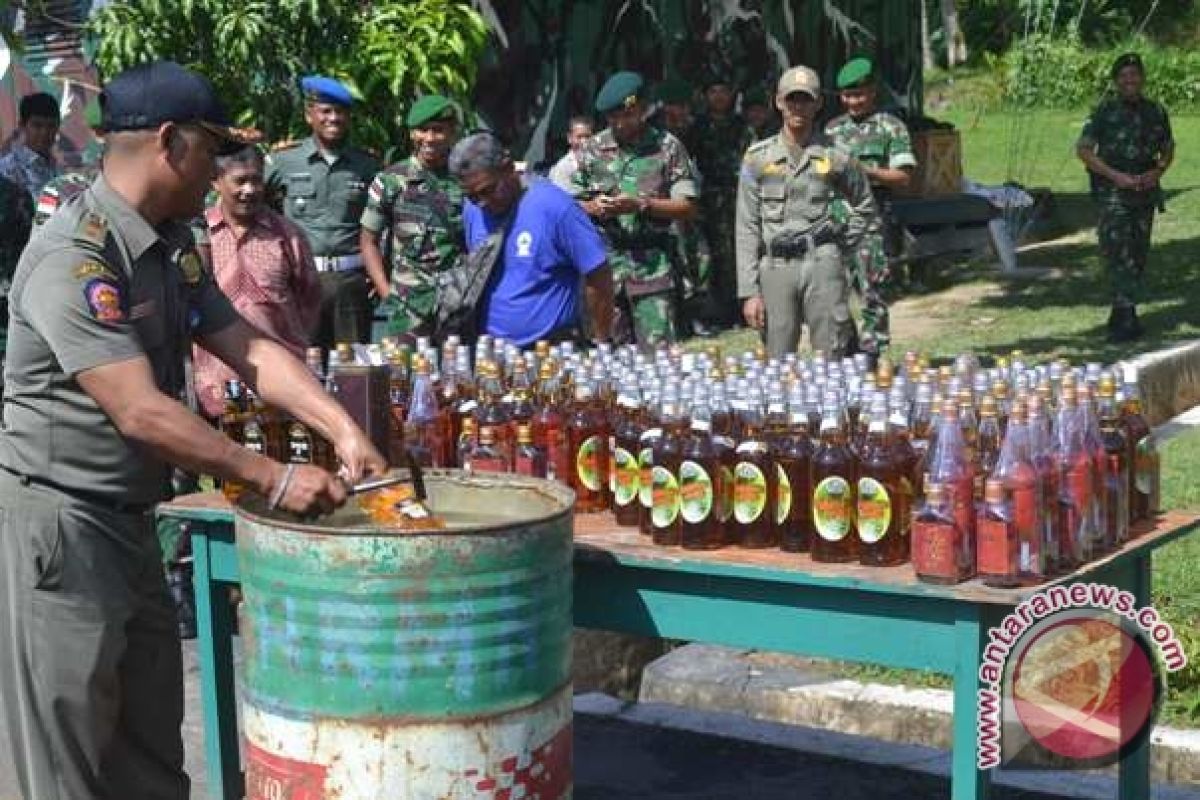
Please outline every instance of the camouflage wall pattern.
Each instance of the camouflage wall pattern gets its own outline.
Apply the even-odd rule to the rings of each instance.
[[[678,77],[695,82],[714,72],[728,77],[740,91],[760,85],[772,94],[775,80],[787,66],[803,62],[819,71],[829,86],[842,62],[854,54],[873,56],[889,93],[901,107],[918,114],[922,106],[919,16],[917,0],[623,0],[603,3],[596,0],[472,0],[495,34],[488,60],[481,68],[475,96],[482,119],[513,144],[516,152],[532,165],[542,164],[564,148],[561,142],[569,115],[592,112],[593,94],[609,74],[620,69],[638,70],[651,82]],[[827,108],[837,108],[832,94],[827,97]]]

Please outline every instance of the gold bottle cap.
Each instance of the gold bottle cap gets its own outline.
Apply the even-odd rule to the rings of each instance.
[[[980,411],[981,416],[988,417],[998,417],[998,406],[996,398],[991,394],[985,394],[981,401]]]
[[[519,423],[517,431],[517,436],[518,444],[529,445],[527,444],[532,444],[532,432],[530,424],[526,423]]]

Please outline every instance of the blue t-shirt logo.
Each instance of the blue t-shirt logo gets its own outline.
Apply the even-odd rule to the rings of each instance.
[[[526,230],[520,232],[516,238],[517,257],[530,257],[532,254],[533,236],[530,231]]]

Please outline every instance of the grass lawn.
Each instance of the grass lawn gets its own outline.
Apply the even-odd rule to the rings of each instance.
[[[1200,149],[1200,115],[1178,115],[1172,121],[1180,157],[1166,178],[1167,212],[1156,219],[1152,253],[1140,315],[1147,334],[1133,346],[1111,346],[1103,338],[1108,309],[1107,281],[1097,251],[1086,177],[1072,150],[1086,111],[988,112],[953,110],[933,114],[954,123],[961,130],[965,175],[981,183],[998,184],[1012,179],[1028,187],[1047,187],[1055,194],[1055,223],[1039,243],[1021,250],[1020,266],[1041,268],[1032,275],[1002,280],[993,264],[951,265],[926,280],[927,291],[900,299],[893,307],[893,341],[896,352],[915,349],[943,359],[965,351],[997,356],[1018,348],[1035,359],[1063,356],[1075,362],[1101,361],[1106,363],[1200,337],[1200,162],[1187,156]],[[1200,535],[1160,550],[1154,561],[1154,598],[1188,648],[1190,666],[1170,679],[1163,721],[1171,725],[1200,727]],[[1164,447],[1164,504],[1168,507],[1200,507],[1200,433],[1179,436]],[[942,676],[853,665],[848,669],[860,678],[923,685],[949,685]],[[754,346],[758,336],[746,330],[723,335],[719,343],[734,352]]]

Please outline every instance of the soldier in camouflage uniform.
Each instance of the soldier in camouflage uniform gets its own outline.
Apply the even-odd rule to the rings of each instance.
[[[703,179],[701,198],[701,217],[705,235],[713,254],[713,309],[716,323],[725,326],[737,324],[740,316],[737,301],[734,229],[738,177],[742,156],[754,139],[754,134],[740,115],[734,112],[735,94],[733,88],[725,79],[718,77],[710,80],[705,89],[706,112],[697,123],[697,151],[693,154]]]
[[[857,58],[848,62],[837,75],[837,84],[846,113],[831,120],[825,128],[826,136],[837,146],[858,160],[868,177],[880,212],[881,229],[864,238],[863,243],[850,256],[852,284],[862,300],[862,326],[859,346],[876,359],[890,343],[889,302],[891,279],[888,259],[899,255],[901,233],[889,220],[890,202],[894,192],[908,187],[916,162],[908,130],[902,119],[878,109],[878,90],[871,61],[865,58]]]
[[[784,116],[781,133],[749,147],[744,157],[738,188],[736,234],[739,297],[744,300],[743,313],[748,324],[765,332],[767,349],[774,358],[795,351],[804,325],[808,326],[812,348],[838,359],[855,351],[855,330],[848,306],[847,278],[841,250],[855,250],[877,221],[875,202],[865,173],[859,163],[831,145],[814,123],[821,106],[820,82],[815,72],[803,66],[787,70],[778,82],[777,104]],[[833,204],[841,199],[847,212],[844,224],[833,221]]]
[[[1161,178],[1173,161],[1175,147],[1168,114],[1161,105],[1143,97],[1144,67],[1139,55],[1131,53],[1122,56],[1114,63],[1111,74],[1116,86],[1116,96],[1101,102],[1085,123],[1077,145],[1077,154],[1089,170],[1093,197],[1099,206],[1098,239],[1112,287],[1112,308],[1108,322],[1109,336],[1112,341],[1123,342],[1136,338],[1142,333],[1136,309],[1149,250],[1155,209],[1162,204]]]
[[[711,297],[712,253],[699,220],[680,220],[673,224],[677,239],[678,260],[681,267],[682,327],[695,335],[706,336],[712,333],[704,320],[711,316]],[[693,89],[689,83],[681,79],[663,81],[655,91],[661,107],[656,117],[658,127],[675,136],[682,142],[695,163],[696,131],[692,110]],[[697,171],[697,188],[703,196],[702,178]]]
[[[642,346],[675,341],[679,271],[675,263],[676,239],[670,227],[674,221],[695,219],[696,174],[686,149],[675,136],[648,125],[641,93],[644,83],[637,73],[621,72],[611,77],[597,94],[596,111],[605,115],[609,126],[591,139],[580,154],[573,193],[601,231],[608,248],[618,300],[617,337],[624,341],[635,340]]]
[[[743,115],[754,136],[754,141],[760,141],[776,134],[779,130],[779,119],[770,103],[768,92],[759,86],[754,86],[743,93],[742,109]]]
[[[456,103],[439,95],[426,95],[413,104],[406,119],[413,145],[413,155],[376,175],[369,189],[367,206],[362,214],[360,244],[367,270],[382,301],[381,308],[388,318],[388,335],[431,335],[437,299],[436,275],[456,265],[465,255],[461,186],[447,171],[448,156],[459,133],[459,113]],[[388,236],[389,269],[385,270],[384,254],[379,241],[382,233]]]

